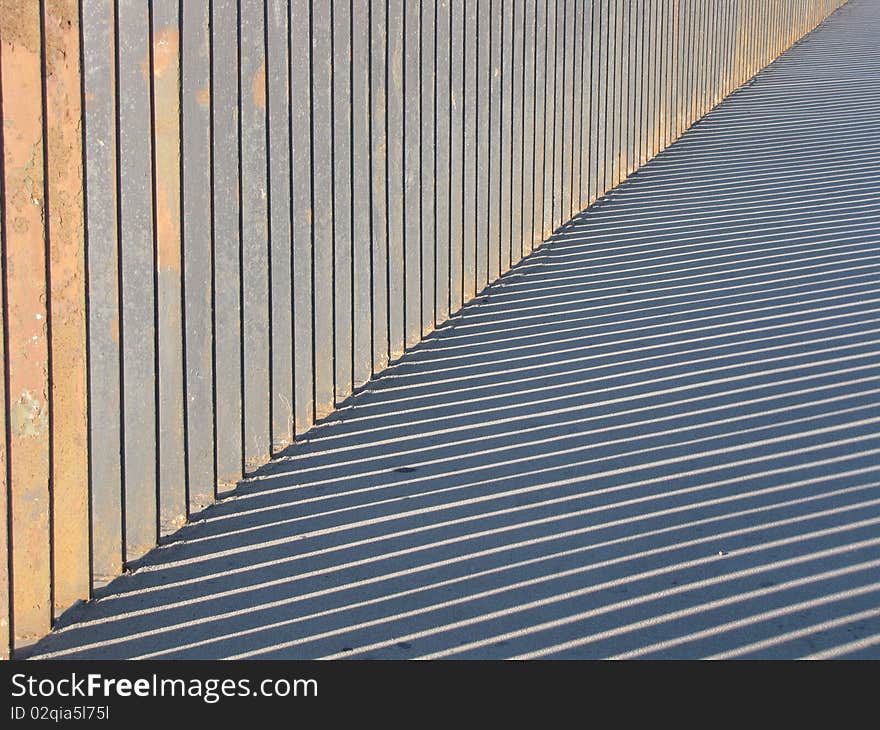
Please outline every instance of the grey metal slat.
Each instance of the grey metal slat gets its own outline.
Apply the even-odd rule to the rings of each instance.
[[[548,0],[545,30],[545,49],[544,136],[544,156],[542,210],[539,244],[548,239],[553,232],[553,225],[555,186],[557,113],[557,14],[557,0]]]
[[[477,118],[478,100],[477,79],[478,75],[477,52],[477,5],[480,0],[464,0],[464,59],[463,72],[464,82],[463,107],[464,145],[463,149],[464,169],[462,272],[462,305],[474,298],[476,286],[477,204],[478,191]]]
[[[353,0],[350,21],[350,32],[352,43],[351,73],[352,77],[352,205],[353,306],[352,321],[353,339],[353,387],[360,387],[368,381],[372,373],[372,268],[371,264],[372,206],[371,192],[372,178],[372,141],[370,137],[371,92],[370,83],[372,58],[370,44],[370,0]]]
[[[501,177],[502,135],[504,111],[502,97],[502,40],[504,15],[502,0],[490,0],[488,18],[490,22],[489,31],[489,49],[487,70],[489,77],[489,105],[486,132],[488,141],[487,209],[486,257],[485,264],[485,279],[480,279],[485,284],[493,281],[499,276],[501,240],[500,233],[501,215],[500,211],[502,183]]]
[[[577,45],[576,26],[573,19],[574,0],[563,0],[561,7],[563,20],[559,34],[562,41],[561,56],[561,101],[559,105],[561,116],[559,122],[559,135],[561,142],[558,155],[559,165],[558,200],[555,227],[557,228],[568,220],[572,215],[571,196],[572,185],[573,122],[575,105],[574,94],[574,62]]]
[[[391,362],[399,359],[404,351],[404,259],[405,255],[404,228],[404,187],[405,183],[404,154],[404,47],[403,39],[404,0],[388,0],[388,75],[386,80],[387,108],[387,185],[386,190],[388,205],[388,323],[389,355]]]
[[[421,294],[422,258],[421,219],[422,215],[421,172],[422,159],[421,154],[422,121],[421,116],[421,2],[416,1],[404,2],[403,41],[403,140],[404,170],[402,207],[403,219],[403,320],[405,348],[411,348],[417,344],[421,336]]]
[[[535,125],[537,113],[536,100],[536,12],[537,4],[527,0],[523,0],[523,69],[524,73],[523,84],[523,145],[522,190],[521,202],[522,208],[522,222],[519,243],[521,255],[526,257],[531,251],[535,224],[534,211],[536,140]]]
[[[566,15],[567,0],[556,0],[555,8],[554,59],[555,78],[553,83],[554,103],[552,185],[552,203],[550,219],[550,227],[547,232],[547,238],[558,228],[562,221],[562,205],[565,149],[564,126],[565,118],[569,112],[565,90],[566,82],[566,59],[569,54],[566,41]]]
[[[502,8],[501,29],[500,80],[501,87],[499,112],[500,118],[500,203],[499,210],[500,224],[499,228],[500,250],[499,275],[509,270],[511,263],[512,237],[511,239],[512,217],[511,205],[513,186],[513,139],[514,83],[513,57],[514,47],[514,0],[501,0]]]
[[[241,0],[240,13],[241,153],[242,296],[244,411],[244,453],[246,469],[251,470],[267,460],[270,454],[270,413],[269,290],[268,187],[267,175],[265,22],[262,0]]]
[[[449,311],[451,315],[461,309],[463,294],[463,267],[467,204],[465,187],[469,178],[469,161],[465,154],[466,140],[465,112],[466,108],[465,85],[465,0],[450,0],[450,43],[449,47],[450,81],[449,103],[450,109],[450,173],[449,196]]]
[[[312,50],[311,73],[312,101],[312,223],[313,248],[312,252],[313,282],[313,348],[315,418],[320,419],[328,415],[335,406],[334,379],[334,295],[333,184],[332,83],[333,69],[331,47],[331,0],[312,0],[311,17],[311,40]]]
[[[627,81],[627,50],[626,34],[628,28],[626,14],[628,0],[616,0],[615,6],[613,31],[614,35],[614,93],[612,106],[614,123],[611,147],[612,172],[611,187],[616,187],[624,178],[627,123],[627,112],[626,105],[629,91]]]
[[[122,571],[122,428],[120,406],[120,365],[118,267],[117,206],[105,204],[116,197],[116,132],[115,37],[112,0],[85,3],[82,12],[86,200],[89,295],[89,372],[90,392],[89,413],[90,442],[102,446],[92,450],[90,460],[92,567],[93,582],[101,584]]]
[[[546,101],[547,47],[546,33],[548,0],[537,0],[535,8],[534,57],[534,92],[533,151],[531,211],[532,226],[529,232],[527,249],[530,251],[540,246],[543,239],[544,217],[545,166],[547,105]]]
[[[352,270],[354,233],[351,213],[353,204],[352,187],[353,172],[352,165],[352,86],[350,61],[353,51],[350,32],[352,7],[347,3],[331,3],[332,23],[332,72],[331,107],[333,122],[331,131],[332,143],[332,189],[333,286],[334,402],[341,402],[350,395],[353,389],[353,285]]]
[[[490,10],[490,0],[477,0],[478,9],[475,26],[477,44],[476,63],[473,68],[476,75],[476,162],[477,170],[475,218],[475,259],[474,263],[475,293],[481,291],[487,284],[488,275],[490,222],[491,222],[490,181],[491,174],[490,169],[491,75],[492,17]]]
[[[439,325],[448,319],[451,307],[450,302],[453,216],[458,217],[457,210],[450,204],[454,177],[452,170],[453,164],[452,150],[457,141],[453,120],[452,64],[450,23],[453,4],[451,0],[438,0],[435,6],[435,31],[434,48],[435,56],[434,79],[435,87],[434,102],[435,120],[433,145],[435,170],[434,203],[435,213],[435,253],[434,306],[435,322]]]
[[[182,87],[182,139],[184,282],[185,297],[184,328],[186,335],[185,407],[186,411],[186,447],[189,511],[196,512],[211,503],[215,492],[214,447],[214,375],[212,314],[213,294],[211,137],[210,2],[204,0],[183,4]]]
[[[155,282],[156,265],[153,236],[151,161],[152,143],[149,84],[145,83],[144,68],[150,69],[149,9],[134,0],[121,0],[117,6],[119,102],[119,189],[122,286],[122,319],[120,335],[123,353],[124,425],[125,544],[127,561],[138,559],[155,544],[157,537],[157,442]]]
[[[378,372],[388,364],[388,207],[387,176],[388,164],[387,103],[386,82],[388,65],[387,26],[386,5],[380,0],[370,0],[369,10],[371,19],[368,29],[370,46],[370,116],[368,122],[371,139],[371,217],[372,365],[373,372]]]
[[[593,109],[591,115],[591,178],[590,195],[592,201],[598,200],[603,193],[605,174],[604,168],[605,128],[606,124],[605,111],[607,92],[607,85],[604,81],[607,73],[607,57],[604,52],[607,33],[607,5],[606,0],[595,0],[593,6],[591,56],[591,92],[593,103]]]
[[[511,17],[511,59],[510,64],[511,84],[511,184],[509,201],[510,209],[510,264],[514,266],[522,257],[523,228],[524,216],[523,196],[525,185],[524,167],[525,163],[525,147],[527,139],[525,128],[526,102],[524,88],[527,73],[525,51],[525,0],[512,0]]]
[[[572,51],[572,80],[570,85],[572,93],[571,150],[568,156],[570,160],[570,186],[567,206],[570,218],[582,209],[580,202],[582,197],[582,174],[584,153],[583,140],[584,116],[588,113],[589,105],[588,90],[585,94],[584,71],[587,66],[584,51],[584,41],[586,37],[584,25],[586,14],[583,7],[576,3],[572,7],[572,17],[574,44]]]
[[[267,5],[267,130],[268,139],[267,166],[269,205],[271,320],[270,338],[271,366],[271,447],[275,453],[291,443],[294,437],[293,355],[292,246],[290,151],[290,60],[288,54],[289,17],[286,4],[277,0]]]
[[[435,114],[436,94],[435,43],[435,16],[437,12],[437,3],[421,1],[420,5],[421,13],[420,38],[420,64],[421,74],[420,97],[421,133],[420,140],[421,159],[419,178],[421,192],[420,219],[421,264],[420,279],[420,316],[419,339],[433,331],[435,323],[436,285],[436,270],[437,224],[435,218],[435,186],[444,172],[435,168]]]
[[[291,174],[291,208],[293,247],[292,258],[294,373],[294,418],[296,434],[300,434],[308,430],[314,422],[312,333],[313,323],[312,288],[312,187],[310,72],[311,46],[304,40],[310,38],[310,0],[293,0],[290,5],[289,26],[291,119],[290,124]]]
[[[184,436],[184,373],[182,291],[183,258],[181,217],[180,80],[180,18],[175,0],[158,0],[152,4],[153,39],[153,67],[151,77],[153,104],[153,183],[157,277],[158,410],[159,506],[160,531],[164,534],[172,532],[185,522],[187,511]]]
[[[590,205],[593,191],[594,141],[596,128],[595,119],[595,108],[596,104],[594,92],[595,60],[593,55],[595,2],[590,1],[583,9],[581,15],[581,93],[580,142],[581,152],[579,166],[579,192],[577,200],[580,211]]]
[[[241,382],[240,273],[238,114],[238,31],[237,6],[235,0],[212,0],[212,91],[213,137],[212,141],[214,240],[214,314],[216,377],[215,390],[216,412],[216,469],[219,491],[226,491],[241,477],[243,462],[241,416]]]

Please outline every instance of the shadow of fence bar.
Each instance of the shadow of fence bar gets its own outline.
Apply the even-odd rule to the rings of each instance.
[[[2,286],[3,431],[0,542],[0,645],[7,656],[49,632],[54,618],[140,558],[162,538],[297,438],[570,220],[666,147],[716,104],[844,4],[843,0],[357,0],[152,0],[0,0],[0,279]]]

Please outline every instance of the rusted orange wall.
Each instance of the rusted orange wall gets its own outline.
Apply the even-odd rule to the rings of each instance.
[[[47,322],[46,215],[45,208],[40,4],[4,0],[0,5],[0,55],[3,108],[4,234],[6,305],[5,310],[7,345],[6,359],[8,395],[7,434],[11,521],[13,631],[18,644],[34,641],[50,629],[51,621],[49,461],[49,351]]]
[[[47,146],[46,156],[49,257],[49,319],[51,331],[52,443],[53,547],[54,615],[58,614],[89,594],[89,531],[87,451],[85,253],[84,244],[81,98],[78,8],[77,0],[46,0],[44,21]]]

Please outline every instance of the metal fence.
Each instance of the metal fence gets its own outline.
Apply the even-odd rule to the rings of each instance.
[[[843,4],[843,0],[96,0],[0,0],[0,161],[3,431],[0,547],[0,642],[7,654],[47,633],[54,617],[113,577],[250,471],[282,449],[550,236],[552,232],[663,149],[709,109]]]

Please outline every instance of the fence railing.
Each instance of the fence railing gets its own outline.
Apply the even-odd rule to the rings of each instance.
[[[54,617],[113,577],[241,478],[287,445],[550,236],[552,232],[662,150],[714,105],[832,13],[845,0],[63,0],[0,0],[0,161],[3,398],[2,499],[0,642],[7,653],[46,634]]]

